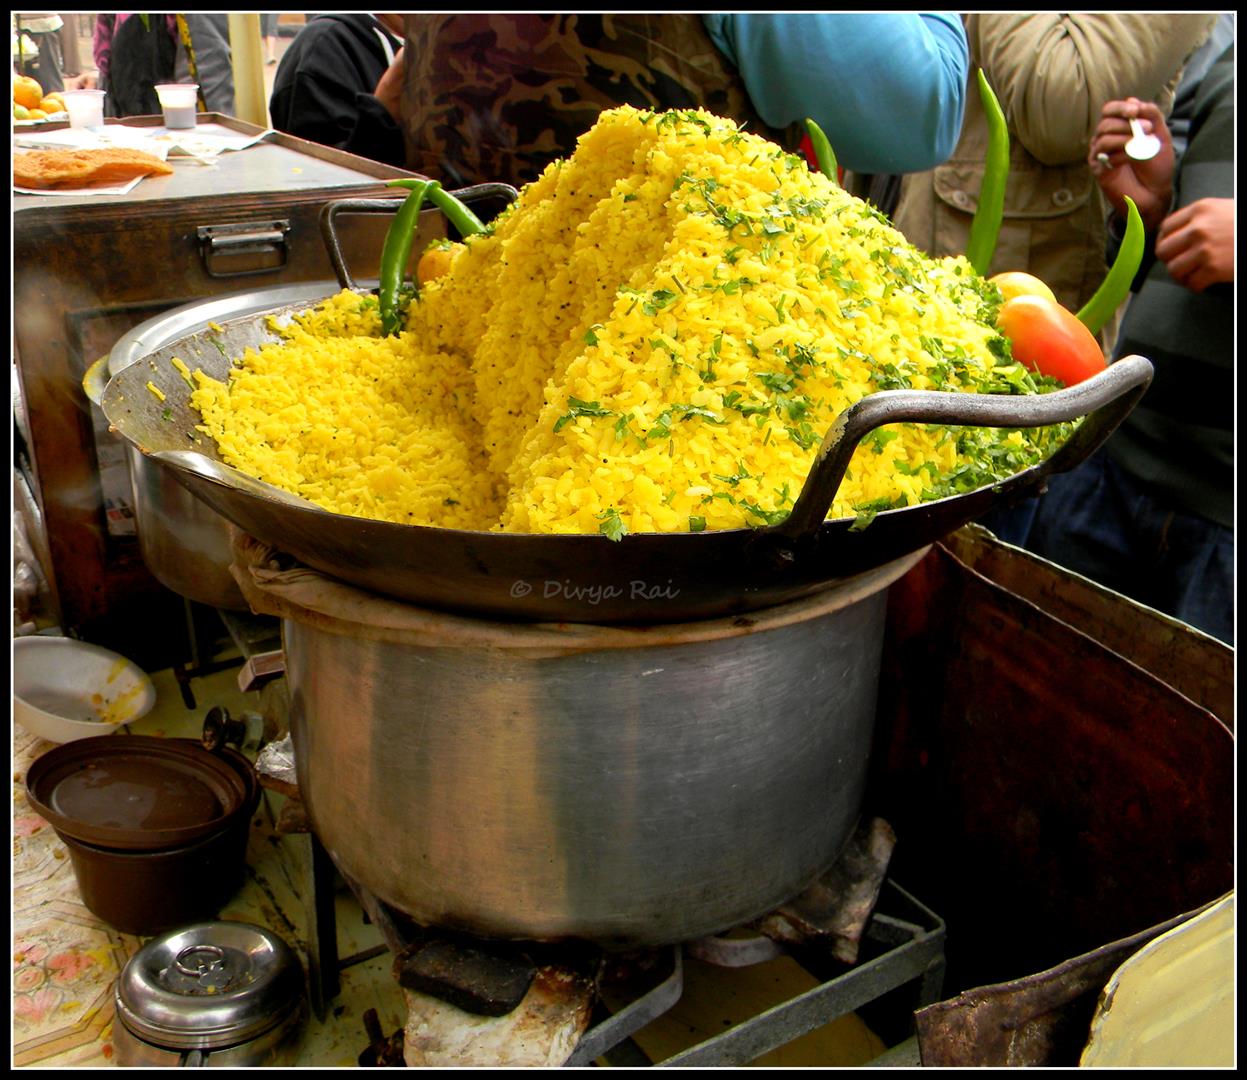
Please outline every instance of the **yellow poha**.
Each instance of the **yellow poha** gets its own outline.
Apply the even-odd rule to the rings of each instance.
[[[930,260],[907,243],[882,215],[775,145],[703,110],[650,113],[624,107],[604,113],[569,158],[551,165],[493,225],[455,250],[447,275],[425,286],[400,335],[381,339],[375,299],[344,291],[283,330],[284,341],[247,352],[224,385],[199,373],[193,401],[226,462],[337,512],[421,525],[534,533],[661,532],[757,526],[783,520],[799,493],[825,431],[842,411],[876,389],[905,388],[1032,394],[1043,387],[1014,360],[993,322],[1000,294],[961,258]],[[1044,458],[1069,431],[1066,425],[1024,432],[898,425],[872,433],[859,447],[829,516],[859,517],[992,483]]]

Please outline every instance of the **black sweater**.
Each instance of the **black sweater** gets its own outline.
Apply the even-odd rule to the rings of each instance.
[[[1197,294],[1176,283],[1151,250],[1153,236],[1118,338],[1115,355],[1139,354],[1154,361],[1156,376],[1145,397],[1107,443],[1107,451],[1119,464],[1175,509],[1233,528],[1234,402],[1234,283],[1217,284]],[[1174,210],[1204,198],[1235,198],[1234,149],[1234,54],[1231,46],[1210,69],[1195,96],[1189,141],[1175,176]]]
[[[384,35],[396,52],[403,44],[367,13],[318,14],[299,32],[283,56],[275,77],[269,108],[274,128],[292,135],[402,168],[407,164],[402,130],[372,93],[390,63],[378,33]]]

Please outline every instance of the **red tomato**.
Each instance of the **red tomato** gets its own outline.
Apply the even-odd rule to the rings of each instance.
[[[1059,304],[1037,295],[1019,295],[1005,302],[998,311],[998,327],[1011,344],[1012,355],[1032,371],[1058,379],[1067,386],[1072,386],[1105,369],[1106,361],[1098,340],[1073,314]]]

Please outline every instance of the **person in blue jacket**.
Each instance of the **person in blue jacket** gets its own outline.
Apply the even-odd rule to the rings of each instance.
[[[862,13],[854,14],[709,14],[701,17],[713,43],[740,74],[755,110],[768,126],[781,129],[810,117],[827,133],[840,164],[859,173],[903,173],[923,170],[946,159],[956,146],[962,123],[970,52],[960,16],[946,13]]]

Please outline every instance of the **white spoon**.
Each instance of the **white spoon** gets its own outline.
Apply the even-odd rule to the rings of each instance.
[[[1124,150],[1127,156],[1137,161],[1146,161],[1155,157],[1161,149],[1161,141],[1157,136],[1147,134],[1143,131],[1140,120],[1130,118],[1129,122],[1133,137],[1126,143]]]

